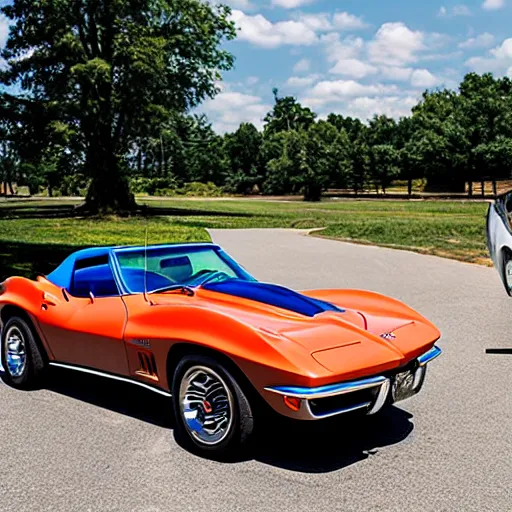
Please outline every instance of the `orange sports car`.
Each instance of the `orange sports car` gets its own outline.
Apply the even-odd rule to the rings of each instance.
[[[427,364],[442,352],[435,344],[441,335],[437,328],[417,312],[395,299],[367,291],[349,290],[314,290],[298,292],[281,286],[259,282],[217,245],[200,243],[137,247],[110,247],[86,249],[73,254],[49,275],[34,280],[12,276],[0,285],[1,367],[3,381],[14,387],[24,389],[41,385],[47,366],[57,366],[136,384],[171,398],[176,419],[175,433],[191,450],[225,456],[249,440],[259,413],[264,409],[298,420],[318,420],[354,411],[373,415],[390,404],[418,393],[424,382]]]

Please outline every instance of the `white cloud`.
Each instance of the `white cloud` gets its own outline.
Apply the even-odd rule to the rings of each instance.
[[[272,0],[272,5],[282,7],[288,9],[296,8],[305,5],[309,4],[314,2],[316,0]]]
[[[360,96],[371,96],[391,94],[396,93],[399,89],[394,85],[385,85],[379,84],[365,85],[353,80],[337,80],[333,81],[322,81],[318,83],[312,88],[305,92],[303,100],[305,104],[315,107],[324,105],[328,103],[339,102],[348,99]]]
[[[489,56],[485,57],[475,57],[471,58],[466,61],[466,66],[478,73],[492,72],[501,75],[507,74],[510,66],[512,66],[512,38],[504,40],[502,44],[489,51]]]
[[[438,61],[453,60],[462,56],[464,52],[461,50],[447,53],[433,53],[422,55],[419,60],[424,61]]]
[[[257,7],[249,0],[208,0],[210,4],[217,5],[227,5],[233,8],[242,9],[246,11],[253,10]]]
[[[307,59],[301,59],[294,65],[293,70],[296,73],[308,72],[311,66],[311,62]]]
[[[295,15],[294,19],[299,22],[303,23],[312,30],[316,32],[326,32],[336,30],[341,31],[365,29],[368,25],[361,18],[346,12],[336,12],[333,14],[326,13],[304,14]]]
[[[473,15],[469,7],[463,4],[458,5],[454,6],[452,11],[454,16],[469,16]]]
[[[486,32],[479,35],[475,37],[472,37],[465,41],[458,44],[459,48],[471,49],[476,48],[484,48],[489,47],[493,45],[495,41],[495,37],[491,34]]]
[[[356,98],[344,106],[343,111],[347,116],[356,117],[365,120],[369,119],[376,114],[381,115],[385,115],[397,119],[411,114],[411,109],[418,103],[419,97],[411,96],[401,96],[396,95],[384,97],[373,97],[365,96]]]
[[[302,23],[312,30],[316,32],[324,32],[332,30],[333,28],[332,20],[330,15],[326,13],[318,13],[316,14],[299,14],[294,17],[295,20]]]
[[[486,10],[497,10],[503,8],[505,5],[505,0],[485,0],[483,4],[482,3],[482,8]]]
[[[257,84],[259,81],[259,77],[255,76],[248,76],[246,80],[246,83],[251,86]]]
[[[438,17],[448,17],[467,16],[471,16],[472,12],[468,6],[464,4],[459,4],[447,9],[444,5],[438,10]]]
[[[253,9],[254,5],[248,0],[229,0],[226,2],[226,0],[222,1],[225,2],[232,7],[247,10]]]
[[[228,90],[220,92],[215,98],[205,101],[201,107],[201,111],[207,114],[215,130],[219,133],[231,132],[236,130],[242,122],[252,122],[257,128],[261,129],[263,125],[263,119],[268,111],[271,109],[271,105],[264,104],[262,99],[258,96],[245,94]]]
[[[343,59],[357,58],[361,53],[365,46],[365,43],[363,39],[359,37],[348,36],[341,40],[339,33],[330,33],[321,37],[321,42],[324,43],[328,61],[333,62]]]
[[[5,16],[1,15],[0,16],[0,48],[4,47],[7,41],[9,33],[9,21]]]
[[[376,74],[378,70],[376,67],[361,60],[353,58],[349,59],[342,59],[338,60],[334,66],[328,71],[333,74],[337,74],[347,76],[353,78],[360,79],[370,75]]]
[[[501,45],[491,51],[491,53],[495,58],[499,60],[512,58],[512,38],[504,40]]]
[[[317,74],[312,74],[305,77],[301,77],[293,76],[288,79],[286,83],[287,86],[294,89],[300,89],[311,86],[313,83],[322,76]]]
[[[413,71],[410,79],[412,87],[425,88],[430,88],[435,86],[439,84],[439,79],[426,69],[417,69]]]
[[[409,81],[414,70],[413,68],[408,67],[386,66],[381,66],[380,71],[381,75],[386,79],[397,81]]]
[[[400,66],[417,60],[417,53],[425,49],[425,36],[422,32],[409,29],[404,23],[400,22],[384,23],[378,31],[374,39],[368,43],[368,54],[371,62],[381,64],[395,66]]]
[[[366,28],[368,25],[359,17],[350,14],[346,12],[336,12],[333,17],[334,27],[340,30],[354,30]]]
[[[273,23],[260,14],[252,16],[244,13],[238,10],[233,10],[232,15],[232,19],[239,29],[238,39],[248,41],[258,46],[266,48],[274,48],[283,45],[311,45],[317,41],[317,37],[314,31],[303,23],[296,21],[284,21]]]

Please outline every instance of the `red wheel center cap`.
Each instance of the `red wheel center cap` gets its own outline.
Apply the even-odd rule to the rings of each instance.
[[[211,404],[206,400],[204,400],[203,403],[203,407],[205,412],[207,413],[211,413],[213,409],[212,408]]]

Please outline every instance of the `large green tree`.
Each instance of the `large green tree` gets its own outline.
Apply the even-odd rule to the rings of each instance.
[[[306,129],[313,124],[317,115],[310,109],[301,105],[294,97],[290,96],[279,97],[278,89],[274,88],[273,91],[275,103],[271,111],[264,118],[265,123],[264,131],[265,135],[271,135],[282,131]]]
[[[252,123],[242,123],[234,133],[226,134],[225,139],[225,150],[230,163],[230,170],[228,180],[229,187],[236,192],[241,193],[246,193],[251,191],[256,186],[261,190],[264,174],[260,159],[260,151],[262,143],[262,135]]]
[[[198,0],[13,0],[12,4],[2,8],[2,12],[12,21],[12,27],[3,56],[9,63],[8,69],[0,75],[1,83],[20,87],[25,98],[52,106],[56,121],[78,129],[85,148],[85,170],[92,179],[86,202],[89,210],[128,209],[134,206],[126,175],[126,161],[135,142],[150,129],[165,123],[172,112],[185,112],[199,104],[201,100],[216,93],[215,81],[220,79],[220,72],[232,67],[233,57],[219,46],[223,40],[235,38],[235,29],[229,18],[229,8]]]

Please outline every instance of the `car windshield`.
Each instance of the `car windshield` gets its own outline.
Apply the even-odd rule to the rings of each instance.
[[[129,293],[141,293],[145,291],[149,293],[170,290],[179,286],[196,287],[209,282],[217,282],[232,279],[255,281],[250,275],[222,250],[215,246],[161,246],[158,247],[118,249],[114,252],[118,265],[123,283]]]

